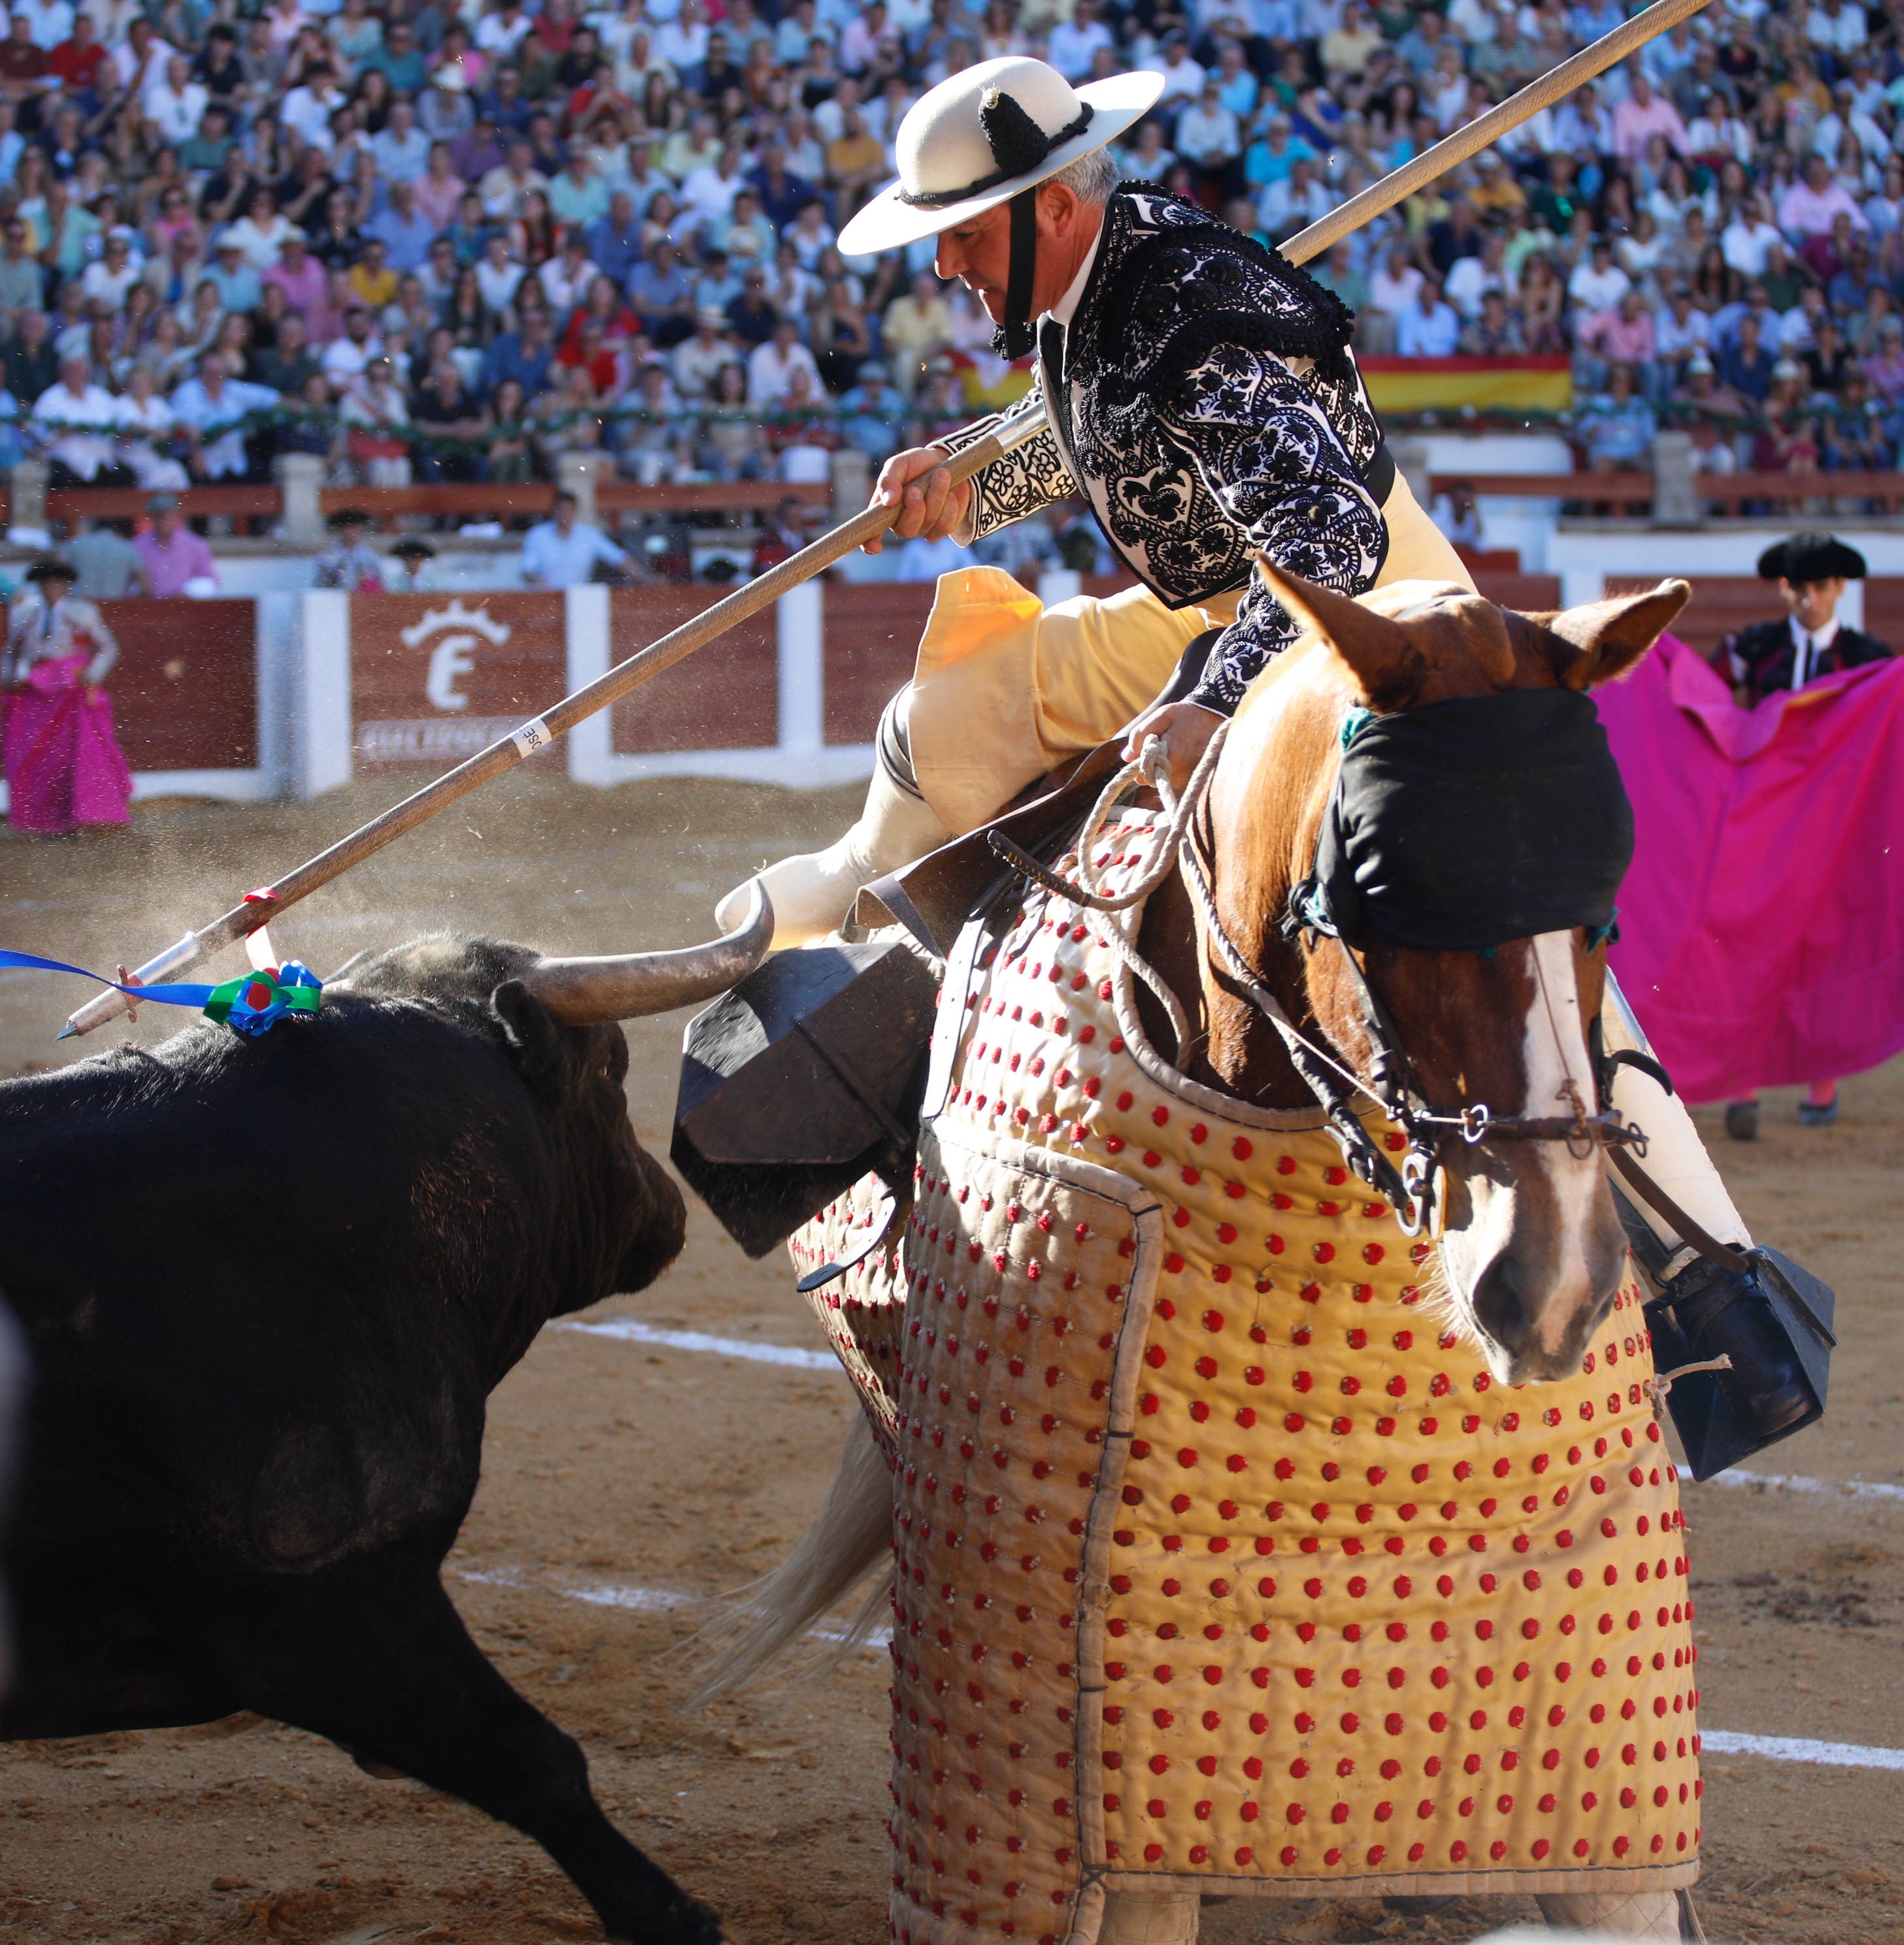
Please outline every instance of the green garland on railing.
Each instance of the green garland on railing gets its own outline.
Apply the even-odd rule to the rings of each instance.
[[[181,427],[167,433],[147,433],[120,424],[26,420],[20,428],[42,449],[69,436],[96,436],[131,443],[145,441],[161,449],[189,445],[195,432],[200,444],[214,442],[236,433],[243,438],[286,428],[322,428],[330,437],[350,432],[399,439],[420,451],[487,452],[498,439],[560,434],[586,419],[610,425],[637,425],[696,432],[716,421],[745,421],[759,427],[769,439],[815,430],[834,430],[841,418],[836,406],[766,411],[690,402],[668,412],[656,412],[639,403],[618,402],[597,407],[569,408],[493,425],[474,436],[427,431],[425,422],[407,421],[384,426],[344,419],[340,408],[322,412],[264,407],[205,429]]]
[[[1526,408],[1506,411],[1481,408],[1427,408],[1411,412],[1384,411],[1381,421],[1390,431],[1572,433],[1591,415],[1591,400],[1583,400],[1568,410],[1555,412]],[[1759,410],[1725,415],[1701,412],[1696,405],[1671,399],[1662,405],[1649,405],[1662,429],[1683,430],[1702,422],[1714,424],[1723,433],[1745,432],[1755,434],[1773,429],[1776,421]],[[1861,415],[1876,430],[1887,421],[1904,420],[1904,407],[1887,408],[1875,401]],[[1798,415],[1822,423],[1842,416],[1835,405],[1813,405],[1807,401],[1793,408]]]
[[[1570,425],[1572,414],[1533,408],[1498,409],[1467,407],[1455,408],[1424,408],[1413,412],[1382,411],[1381,416],[1384,427],[1391,430],[1434,431],[1544,432]]]

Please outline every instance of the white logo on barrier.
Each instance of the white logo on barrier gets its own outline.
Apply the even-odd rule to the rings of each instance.
[[[485,606],[471,612],[457,597],[446,609],[427,610],[420,621],[400,633],[405,646],[415,649],[441,630],[454,627],[458,632],[445,636],[432,650],[426,683],[426,696],[434,707],[447,712],[467,709],[469,699],[455,686],[459,678],[471,673],[474,666],[471,655],[480,637],[498,646],[507,642],[513,631],[510,624],[493,621]]]

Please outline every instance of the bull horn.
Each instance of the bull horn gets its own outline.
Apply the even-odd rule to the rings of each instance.
[[[761,962],[772,940],[774,923],[772,905],[758,880],[751,885],[748,908],[737,929],[712,942],[676,951],[610,957],[541,959],[520,976],[528,988],[556,1019],[569,1025],[598,1024],[661,1013],[711,999],[737,984]]]

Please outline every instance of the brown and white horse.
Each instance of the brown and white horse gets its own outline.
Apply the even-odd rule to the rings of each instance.
[[[1399,583],[1355,602],[1266,566],[1280,602],[1307,627],[1304,639],[1270,665],[1237,712],[1199,821],[1222,927],[1300,1030],[1330,1045],[1359,1074],[1370,1071],[1361,992],[1341,941],[1308,933],[1287,941],[1281,925],[1291,887],[1308,874],[1336,775],[1344,719],[1358,706],[1386,715],[1429,704],[1538,688],[1583,690],[1621,675],[1637,662],[1688,598],[1684,582],[1554,615],[1523,616],[1449,584]],[[1555,1139],[1467,1142],[1452,1133],[1439,1144],[1449,1194],[1438,1253],[1455,1321],[1478,1340],[1498,1378],[1516,1384],[1572,1375],[1621,1280],[1627,1248],[1596,1147]],[[1486,1104],[1495,1117],[1563,1117],[1595,1100],[1588,1028],[1601,1007],[1606,949],[1577,929],[1507,944],[1491,952],[1429,952],[1374,943],[1361,955],[1366,983],[1384,1006],[1425,1098],[1440,1108]],[[1201,996],[1187,1069],[1193,1077],[1262,1107],[1309,1107],[1313,1099],[1263,1013],[1241,991],[1196,926],[1187,889],[1180,877],[1161,886],[1146,912],[1139,947],[1181,994]]]
[[[1359,1074],[1369,1072],[1362,991],[1338,939],[1283,934],[1290,889],[1309,874],[1338,767],[1344,719],[1359,707],[1387,715],[1430,704],[1532,689],[1585,690],[1631,668],[1688,598],[1685,583],[1548,616],[1516,615],[1452,584],[1400,584],[1356,603],[1267,569],[1279,599],[1308,631],[1258,680],[1236,717],[1192,834],[1208,861],[1220,928],[1298,1029]],[[1595,1145],[1556,1139],[1467,1142],[1455,1135],[1438,1154],[1449,1182],[1439,1250],[1454,1323],[1478,1339],[1498,1379],[1514,1384],[1572,1376],[1625,1272],[1625,1244]],[[1428,952],[1372,945],[1361,956],[1362,976],[1383,1004],[1424,1098],[1444,1111],[1486,1102],[1495,1115],[1537,1119],[1585,1114],[1597,1095],[1588,1031],[1601,1005],[1605,948],[1577,929],[1514,941],[1488,952]],[[746,1680],[890,1555],[891,1480],[862,1419],[819,1517],[787,1561],[744,1595],[718,1630],[717,1660],[702,1692],[714,1694]],[[1150,895],[1137,945],[1190,1009],[1191,1039],[1177,1059],[1190,1079],[1264,1108],[1313,1109],[1315,1099],[1269,1022],[1214,951],[1189,883],[1173,874]],[[1543,1895],[1551,1922],[1662,1939],[1678,1935],[1674,1893]],[[1195,1937],[1196,1896],[1172,1893],[1158,1898],[1120,1893],[1105,1908],[1103,1945]],[[1161,1013],[1140,995],[1153,1045],[1168,1045]]]

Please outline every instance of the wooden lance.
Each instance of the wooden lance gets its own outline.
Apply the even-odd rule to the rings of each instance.
[[[503,738],[136,969],[132,982],[150,985],[175,979],[279,916],[285,910],[643,683],[887,530],[898,516],[898,507],[875,504]],[[1322,254],[1346,235],[1397,204],[1703,8],[1708,0],[1660,0],[1301,232],[1282,250],[1286,259],[1299,264]],[[1045,429],[1045,408],[1033,393],[1032,401],[970,444],[961,442],[946,466],[954,485],[969,479]],[[125,996],[110,989],[73,1012],[57,1038],[84,1034],[127,1011]]]

